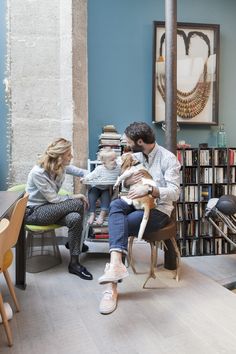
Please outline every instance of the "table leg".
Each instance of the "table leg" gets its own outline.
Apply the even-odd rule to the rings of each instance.
[[[15,261],[16,259],[15,268],[15,285],[19,288],[24,290],[26,287],[26,246],[25,237],[26,239],[24,224],[22,224],[18,240],[16,246],[16,252]]]

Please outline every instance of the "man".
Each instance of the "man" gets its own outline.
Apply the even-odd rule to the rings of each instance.
[[[127,198],[134,199],[149,194],[156,198],[156,208],[151,210],[149,219],[146,227],[145,232],[155,231],[163,227],[169,223],[171,213],[173,209],[173,201],[178,201],[180,190],[180,164],[174,154],[160,146],[156,143],[154,133],[150,126],[143,122],[134,122],[127,127],[124,132],[126,137],[128,147],[132,150],[135,156],[148,170],[156,184],[155,187],[147,185],[140,185],[133,191],[128,193]],[[110,263],[106,265],[104,274],[99,279],[99,284],[107,284],[107,288],[104,292],[100,305],[100,312],[103,314],[108,314],[114,311],[117,305],[117,282],[122,279],[128,276],[128,272],[125,266],[122,262],[122,255],[127,253],[129,235],[137,235],[143,215],[143,210],[135,210],[133,206],[128,204],[122,199],[117,199],[111,202],[108,221],[109,229]],[[130,177],[125,180],[125,188],[133,184],[138,182],[142,177],[142,172],[137,171]]]

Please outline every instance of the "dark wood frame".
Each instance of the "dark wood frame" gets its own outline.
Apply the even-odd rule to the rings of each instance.
[[[198,44],[194,47],[192,41],[194,37],[203,43],[201,50],[207,53],[208,57],[202,57],[203,61],[206,63],[210,55],[212,60],[214,59],[213,54],[215,54],[215,68],[214,74],[210,78],[209,82],[210,82],[209,96],[206,100],[205,106],[200,114],[198,114],[191,118],[182,118],[177,115],[177,121],[179,125],[218,125],[219,86],[219,65],[220,25],[216,24],[209,24],[187,23],[177,22],[177,40],[183,40],[184,45],[183,48],[177,49],[177,57],[180,50],[184,49],[187,56],[192,49],[195,53]],[[162,123],[165,119],[165,113],[158,116],[156,105],[159,101],[159,105],[161,112],[164,112],[165,102],[158,89],[157,86],[160,81],[158,81],[156,70],[156,64],[162,49],[162,56],[165,49],[165,22],[161,21],[154,21],[153,44],[153,74],[152,107],[153,123]],[[190,116],[196,114],[196,113],[193,110]],[[178,87],[178,79],[177,81],[177,89]],[[190,36],[187,35],[191,32]],[[193,55],[192,58],[196,58]]]

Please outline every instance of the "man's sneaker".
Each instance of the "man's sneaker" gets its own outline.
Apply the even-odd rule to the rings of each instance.
[[[117,305],[117,300],[118,296],[117,291],[110,290],[106,290],[103,292],[103,296],[102,298],[99,306],[99,310],[101,314],[109,314],[111,313],[116,309]]]
[[[98,280],[99,283],[102,284],[113,282],[116,282],[128,276],[129,274],[124,264],[123,263],[120,265],[115,265],[107,262],[104,273]]]

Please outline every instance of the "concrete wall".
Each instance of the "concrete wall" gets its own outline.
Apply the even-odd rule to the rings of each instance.
[[[87,0],[81,0],[33,0],[9,0],[8,5],[10,42],[8,49],[11,64],[9,74],[11,109],[11,146],[9,179],[11,184],[25,182],[29,171],[36,161],[38,156],[54,138],[64,137],[72,141],[76,149],[74,164],[84,167],[87,159],[87,104],[87,46]],[[82,74],[73,77],[72,63],[78,62],[77,71],[81,70]],[[83,132],[80,131],[80,141],[75,140],[77,136],[75,131],[83,126]],[[67,179],[67,188],[72,189],[72,179]],[[74,52],[72,48],[80,47],[80,52]],[[82,147],[82,154],[78,155],[77,151]],[[77,98],[80,93],[80,100]]]
[[[5,102],[5,91],[3,81],[5,76],[6,64],[6,5],[6,0],[2,0],[0,3],[0,51],[1,55],[0,60],[0,190],[6,189],[6,185],[8,169],[7,152],[8,141],[7,136],[7,106]]]

